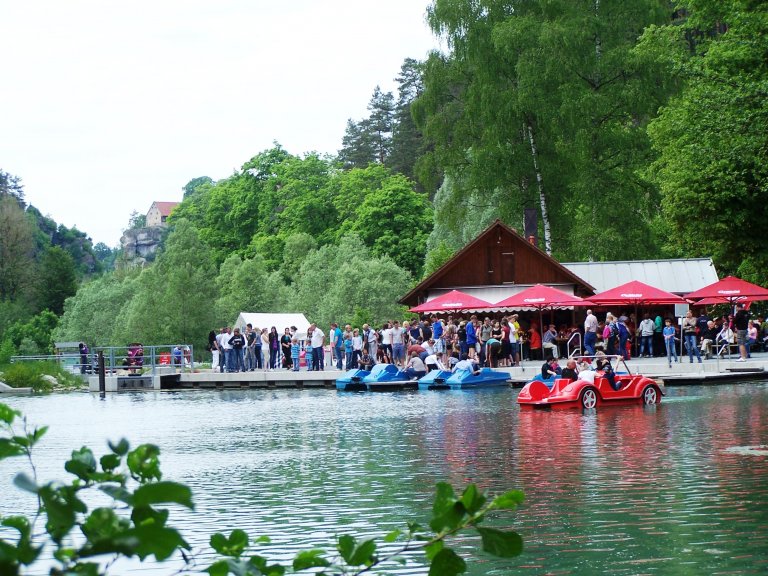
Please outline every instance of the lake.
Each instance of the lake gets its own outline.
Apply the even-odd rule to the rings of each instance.
[[[502,560],[467,551],[478,543],[472,537],[461,540],[458,547],[469,556],[470,574],[634,575],[639,574],[766,574],[768,563],[768,383],[669,388],[661,406],[606,407],[598,411],[520,412],[515,402],[517,390],[353,394],[322,390],[201,391],[99,395],[78,393],[0,399],[25,413],[33,424],[50,424],[50,430],[34,453],[40,479],[64,478],[63,464],[72,450],[88,444],[100,456],[106,449],[106,440],[127,437],[133,446],[146,441],[160,445],[163,477],[187,483],[195,490],[195,512],[173,512],[171,517],[196,550],[205,546],[212,532],[242,528],[252,536],[267,535],[273,540],[261,553],[285,561],[301,548],[330,547],[334,535],[380,536],[410,520],[427,520],[436,481],[445,480],[460,488],[472,481],[495,494],[513,488],[524,490],[527,502],[516,512],[496,515],[488,523],[518,531],[526,542],[523,556]],[[13,472],[24,468],[23,460],[0,461],[0,514],[32,511],[33,499],[9,486]],[[113,573],[172,574],[172,566],[128,564]],[[417,557],[405,567],[387,573],[426,574]]]

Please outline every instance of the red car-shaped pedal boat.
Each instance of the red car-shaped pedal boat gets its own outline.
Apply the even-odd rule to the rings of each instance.
[[[579,379],[575,381],[561,378],[556,379],[551,389],[542,381],[534,380],[526,384],[519,393],[517,401],[522,408],[549,408],[554,409],[577,408],[591,409],[610,404],[637,404],[654,405],[660,403],[664,390],[664,383],[641,375],[631,374],[621,358],[617,356],[614,360],[617,369],[622,363],[624,371],[618,371],[612,367],[615,382],[620,385],[617,391],[612,387],[604,371],[584,371],[579,374]]]

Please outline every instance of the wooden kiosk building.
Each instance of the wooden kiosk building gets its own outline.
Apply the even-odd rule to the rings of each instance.
[[[447,262],[400,299],[400,303],[412,307],[426,302],[451,290],[456,289],[492,303],[498,302],[536,284],[545,284],[584,298],[596,294],[593,287],[501,221],[496,220]]]

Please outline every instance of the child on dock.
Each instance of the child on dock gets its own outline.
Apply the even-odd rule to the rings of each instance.
[[[293,369],[293,371],[299,371],[300,357],[300,346],[298,342],[298,339],[294,336],[291,341],[291,354]]]

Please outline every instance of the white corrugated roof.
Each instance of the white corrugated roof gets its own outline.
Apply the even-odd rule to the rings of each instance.
[[[656,288],[683,295],[718,281],[718,276],[711,258],[626,261],[586,262],[562,263],[562,265],[593,286],[598,293],[615,287],[633,280],[638,280]]]

